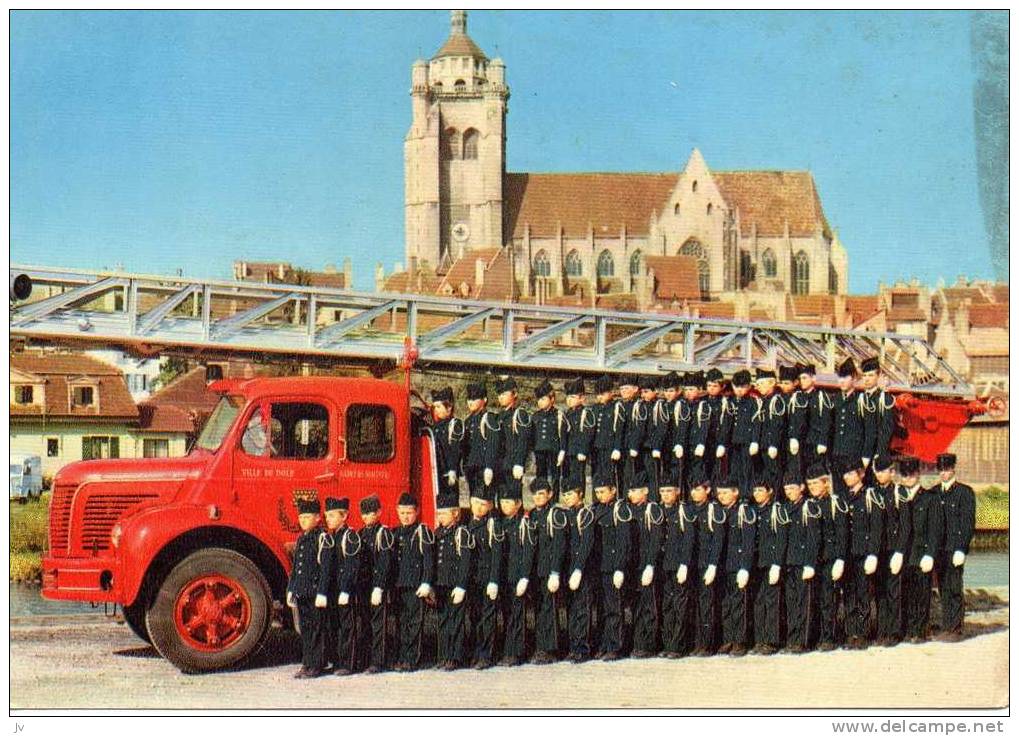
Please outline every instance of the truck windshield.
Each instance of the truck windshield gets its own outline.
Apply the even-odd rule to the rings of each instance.
[[[196,448],[212,452],[217,450],[234,422],[243,405],[243,399],[238,396],[225,396],[220,401],[209,418],[196,442]]]

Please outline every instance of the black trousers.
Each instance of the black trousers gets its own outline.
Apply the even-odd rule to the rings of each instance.
[[[567,591],[568,624],[569,650],[571,655],[575,655],[586,658],[590,656],[592,635],[591,626],[593,601],[592,590],[592,574],[583,575],[577,591]]]
[[[659,489],[662,484],[661,480],[663,464],[663,460],[654,458],[651,449],[645,449],[641,451],[640,461],[641,459],[644,469],[644,474],[649,492],[648,499],[657,503],[660,501],[660,496]]]
[[[466,467],[465,470],[465,475],[471,497],[478,497],[480,489],[484,488],[483,473],[483,468]]]
[[[538,586],[536,593],[535,636],[536,651],[553,655],[557,655],[559,650],[559,629],[558,614],[560,593],[550,593],[547,588],[547,578],[538,577]]]
[[[527,596],[516,596],[514,586],[505,584],[500,586],[499,596],[497,600],[502,614],[503,628],[503,644],[502,657],[524,658],[526,650],[525,629],[525,620]]]
[[[909,565],[903,567],[904,579],[904,591],[906,604],[904,625],[907,636],[927,638],[929,631],[932,579],[931,573],[924,574],[917,565]]]
[[[648,478],[647,471],[641,452],[635,458],[629,454],[629,450],[625,450],[622,462],[624,466],[623,479],[623,483],[619,488],[620,497],[624,497],[626,491],[634,487],[648,487]]]
[[[694,582],[697,592],[697,617],[696,648],[711,651],[715,649],[717,641],[719,588],[723,574],[717,573],[716,578],[710,586],[704,584],[703,579],[706,569],[702,568],[697,570],[691,570],[691,575],[696,576]]]
[[[785,463],[785,454],[780,446],[777,457],[773,459],[768,456],[766,447],[762,447],[759,456],[761,459],[761,477],[766,480],[770,480],[777,496],[783,487],[783,470]],[[752,487],[751,494],[750,498],[752,498]]]
[[[345,606],[333,604],[328,607],[330,629],[329,646],[326,651],[328,660],[332,661],[335,667],[353,671],[355,664],[355,616],[352,602]]]
[[[399,626],[399,640],[398,663],[416,668],[420,662],[424,609],[424,600],[416,596],[416,588],[402,587],[397,589],[399,604],[398,622]]]
[[[903,635],[903,579],[905,571],[905,565],[898,574],[892,574],[888,566],[890,556],[882,555],[876,575],[876,591],[878,616],[877,627],[877,637],[884,639],[900,640]]]
[[[775,585],[769,584],[769,567],[755,568],[751,576],[751,580],[753,607],[753,630],[755,643],[759,645],[768,645],[778,648],[781,644],[781,625],[782,619],[781,610],[783,582],[781,577]]]
[[[816,611],[816,624],[814,628],[817,633],[818,643],[839,644],[838,608],[841,589],[841,581],[833,581],[831,577],[833,561],[822,562],[815,575],[815,587],[814,591],[817,602]]]
[[[441,664],[448,662],[461,666],[464,662],[465,632],[465,616],[466,598],[458,605],[452,602],[451,597],[453,588],[442,586],[436,588],[437,606],[437,662]]]
[[[749,641],[751,630],[749,619],[750,611],[750,589],[749,582],[742,590],[738,586],[736,580],[737,572],[726,572],[722,577],[723,590],[721,627],[723,643],[741,646],[746,646]]]
[[[745,500],[749,502],[752,498],[753,470],[755,458],[749,454],[749,445],[734,445],[727,450],[728,465],[730,476],[739,488],[741,500]]]
[[[470,639],[473,662],[492,662],[494,651],[498,605],[488,597],[486,590],[487,584],[473,584],[468,590],[465,602],[468,607],[467,612],[470,623]]]
[[[371,666],[383,669],[387,666],[387,659],[389,655],[386,626],[388,617],[386,594],[383,595],[383,602],[377,606],[371,606],[370,601],[371,587],[355,595],[353,602],[357,623],[355,654],[355,669],[359,671]]]
[[[622,591],[615,588],[613,584],[613,572],[599,572],[599,596],[600,626],[600,652],[605,653],[620,653],[623,646],[623,624]]]
[[[313,598],[302,598],[298,597],[297,601],[302,651],[302,667],[311,670],[323,670],[325,663],[325,640],[324,627],[325,609],[315,608]]]
[[[596,487],[606,483],[611,484],[616,484],[619,480],[616,473],[616,468],[617,464],[611,460],[611,448],[592,448],[591,462],[592,486]]]
[[[814,594],[813,587],[817,578],[815,572],[815,577],[808,581],[802,579],[803,568],[799,566],[786,566],[783,571],[784,583],[784,594],[786,617],[786,636],[787,642],[790,646],[797,645],[806,648],[810,646],[812,610]]]
[[[560,490],[579,488],[583,499],[586,490],[587,462],[578,460],[575,455],[568,455],[564,461],[563,476],[563,484]]]
[[[659,604],[661,597],[660,577],[662,573],[658,570],[652,583],[646,587],[638,584],[637,589],[633,591],[632,603],[633,629],[633,650],[652,653],[658,652],[659,612]],[[671,583],[675,585],[674,578]]]
[[[872,585],[871,576],[866,575],[864,571],[865,557],[852,557],[846,562],[845,574],[846,578],[845,593],[845,627],[847,636],[854,638],[868,638],[870,630],[871,606],[874,596]]]
[[[941,556],[938,567],[938,575],[942,614],[941,631],[961,633],[963,628],[964,612],[963,580],[964,566],[957,567],[952,564],[951,559],[954,550]]]
[[[553,503],[557,498],[560,488],[560,468],[557,464],[558,455],[558,451],[544,451],[534,450],[535,468],[535,477],[547,479],[551,487]]]
[[[676,570],[664,571],[661,590],[662,595],[661,634],[662,647],[665,652],[686,653],[690,646],[696,624],[696,595],[694,578],[698,572],[690,568],[686,582],[679,584],[676,580]]]

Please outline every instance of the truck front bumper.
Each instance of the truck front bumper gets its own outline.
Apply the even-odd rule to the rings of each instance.
[[[42,562],[43,569],[41,594],[47,599],[60,600],[72,600],[92,602],[119,602],[117,583],[119,578],[117,560],[111,557],[75,558],[61,558],[45,557]]]

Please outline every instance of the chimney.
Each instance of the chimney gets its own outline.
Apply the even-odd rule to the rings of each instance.
[[[958,336],[968,335],[970,329],[970,325],[969,308],[973,302],[968,298],[961,301],[956,310],[955,315],[955,328]]]
[[[484,260],[479,258],[475,262],[475,287],[479,292],[484,283],[485,275],[485,265]]]
[[[380,292],[384,291],[385,279],[384,267],[381,263],[377,263],[375,269],[375,291]]]
[[[352,288],[352,263],[349,256],[344,259],[343,264],[344,284],[344,288],[348,289]]]

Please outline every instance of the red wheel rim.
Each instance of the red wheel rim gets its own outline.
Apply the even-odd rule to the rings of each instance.
[[[174,620],[178,634],[187,645],[197,650],[209,652],[217,652],[228,648],[241,638],[249,626],[251,610],[250,600],[243,587],[233,579],[219,574],[207,574],[193,580],[183,587],[176,600],[174,608]]]

